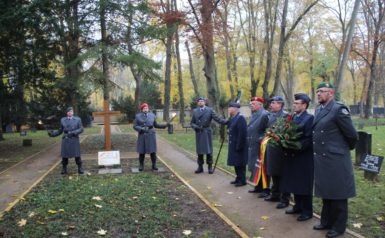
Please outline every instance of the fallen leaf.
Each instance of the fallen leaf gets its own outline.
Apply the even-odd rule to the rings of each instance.
[[[361,228],[363,224],[361,223],[355,223],[354,222],[353,227],[356,228],[360,229]]]
[[[59,209],[58,212],[64,212],[66,210],[62,209]]]
[[[212,188],[210,186],[206,186],[208,187],[206,188],[210,190]]]
[[[102,229],[101,228],[98,232],[97,230],[97,234],[100,234],[98,235],[103,236],[107,234],[107,231]]]
[[[74,178],[71,176],[69,176],[68,179],[71,180]]]
[[[50,210],[52,209],[48,210],[48,213],[53,214],[55,214],[59,211],[54,210]]]
[[[157,198],[156,197],[152,197],[152,199],[156,200]]]
[[[182,233],[187,236],[191,234],[193,232],[190,230],[184,230]]]
[[[36,215],[35,214],[34,212],[30,212],[28,216],[29,217],[31,218]]]
[[[176,196],[175,200],[179,200],[178,196],[177,198]]]
[[[233,192],[227,192],[227,194],[233,194]]]
[[[37,221],[38,224],[45,225],[45,222],[41,221]]]
[[[137,196],[133,196],[135,197],[133,197],[131,198],[135,200],[139,198]]]
[[[261,227],[258,229],[262,230],[266,230],[266,228],[265,227]]]
[[[376,216],[377,221],[384,221],[384,218],[381,216],[377,217]]]
[[[98,201],[102,200],[101,197],[97,196],[95,196],[91,199],[93,200],[97,200]]]
[[[71,229],[75,229],[77,227],[74,225],[69,225],[68,228]]]
[[[18,221],[18,226],[21,227],[25,226],[27,222],[27,220],[25,219],[20,219],[22,220]]]
[[[86,173],[87,176],[91,176],[91,173],[89,172]]]
[[[240,195],[239,197],[238,195],[237,199],[241,199]]]
[[[223,205],[215,203],[214,202],[214,207],[222,207]]]
[[[68,233],[66,232],[61,232],[61,235],[64,236],[68,236]]]
[[[95,204],[95,207],[100,208],[102,208],[102,205]]]
[[[261,219],[264,220],[268,220],[269,218],[269,216],[261,216]]]

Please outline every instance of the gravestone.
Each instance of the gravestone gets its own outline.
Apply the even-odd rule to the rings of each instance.
[[[27,135],[27,131],[23,130],[21,131],[20,132],[20,136],[26,136]]]
[[[22,144],[24,146],[32,146],[32,139],[23,139]]]
[[[361,163],[360,168],[365,171],[364,176],[367,179],[371,180],[375,180],[380,171],[383,159],[384,159],[383,156],[379,156],[368,154],[367,154]]]
[[[111,173],[113,174],[122,173],[122,170],[120,160],[120,151],[102,151],[98,152],[98,160],[99,170],[99,174],[104,174]]]
[[[12,133],[13,131],[13,124],[11,123],[9,124],[7,124],[5,130],[6,133]]]
[[[356,145],[356,156],[355,163],[358,167],[359,166],[367,154],[371,154],[372,150],[372,135],[369,133],[363,131],[359,131],[358,133],[359,139]]]

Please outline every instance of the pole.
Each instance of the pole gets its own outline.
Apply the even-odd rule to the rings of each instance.
[[[214,173],[216,168],[219,157],[224,143],[224,139],[225,140],[223,136],[219,151],[217,155],[217,157],[214,165],[213,172]]]

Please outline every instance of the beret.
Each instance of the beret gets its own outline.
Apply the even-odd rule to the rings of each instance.
[[[334,88],[334,85],[332,83],[326,82],[320,82],[322,83],[318,84],[317,89],[322,88]]]
[[[257,101],[263,103],[264,103],[264,99],[261,97],[253,96],[255,97],[251,97],[250,101]]]
[[[301,100],[306,103],[308,104],[311,100],[309,96],[307,94],[303,93],[298,93],[294,95],[295,100]]]
[[[149,107],[147,103],[145,103],[145,102],[140,105],[140,110],[143,110],[144,107]]]
[[[235,102],[230,102],[228,106],[229,107],[231,107],[240,108],[240,104]]]

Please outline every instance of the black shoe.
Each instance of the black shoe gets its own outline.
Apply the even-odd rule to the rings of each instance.
[[[196,169],[198,170],[195,170],[195,172],[196,174],[201,173],[203,173],[204,172],[203,167],[204,166],[198,165],[200,166]]]
[[[84,174],[84,170],[80,167],[79,169],[78,167],[78,174]]]
[[[312,216],[308,215],[300,215],[297,219],[297,221],[304,221],[308,220],[312,218]]]
[[[154,165],[153,164],[152,169],[153,171],[157,171],[159,169]]]
[[[61,171],[61,174],[68,174],[67,170],[68,169],[63,167]]]
[[[331,230],[327,232],[326,237],[329,238],[333,238],[344,234],[333,230]]]
[[[208,167],[208,172],[209,174],[213,174],[213,172],[214,172],[211,164],[209,164]]]
[[[321,224],[317,224],[319,225],[314,225],[313,228],[315,230],[326,230],[331,228],[331,227]]]
[[[249,193],[260,193],[263,191],[260,189],[255,188],[251,190],[248,190]]]
[[[270,195],[264,192],[263,192],[259,194],[258,197],[259,198],[266,198]]]
[[[139,165],[139,171],[143,171],[144,169],[144,165],[140,164],[142,165]]]
[[[283,203],[281,202],[277,204],[276,208],[278,209],[282,209],[287,207],[290,205],[287,203]]]
[[[235,180],[233,181],[231,181],[230,184],[235,184],[239,181]]]
[[[289,209],[285,211],[285,214],[297,214],[301,213],[301,210],[292,208],[293,209]]]
[[[245,186],[247,183],[245,182],[237,182],[239,183],[235,183],[235,187]]]
[[[275,197],[271,195],[267,197],[263,200],[267,201],[274,202],[279,202],[280,201],[279,197]]]

